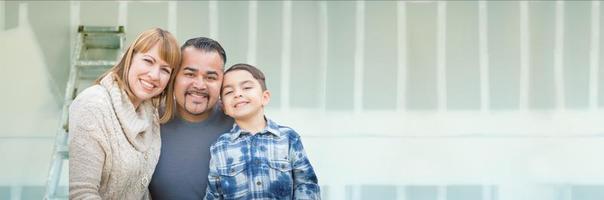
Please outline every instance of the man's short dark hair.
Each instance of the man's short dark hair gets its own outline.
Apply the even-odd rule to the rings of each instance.
[[[267,90],[265,77],[262,71],[252,65],[241,63],[231,66],[229,69],[227,69],[224,74],[225,75],[230,72],[238,70],[241,70],[249,72],[253,77],[255,79],[260,83],[263,92]]]
[[[216,41],[212,39],[204,37],[196,37],[198,38],[193,38],[186,41],[181,47],[181,51],[183,51],[188,47],[193,47],[200,50],[208,52],[215,52],[219,54],[223,61],[223,67],[227,60],[227,59],[225,51],[221,45]]]

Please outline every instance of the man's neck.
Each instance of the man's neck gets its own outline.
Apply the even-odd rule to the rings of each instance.
[[[179,116],[185,121],[194,123],[201,122],[209,118],[210,115],[214,112],[213,109],[210,109],[200,114],[195,115],[190,113],[183,109],[177,108]]]
[[[240,128],[253,134],[257,133],[261,131],[267,126],[267,122],[264,117],[264,113],[262,112],[258,112],[257,114],[247,117],[248,118],[235,119],[235,121]]]

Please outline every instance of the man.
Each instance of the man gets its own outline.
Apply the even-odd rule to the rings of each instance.
[[[204,197],[206,188],[210,153],[209,148],[216,140],[220,134],[229,131],[234,123],[232,119],[224,114],[219,103],[220,90],[222,83],[224,67],[226,60],[226,53],[219,43],[211,39],[201,37],[188,40],[181,48],[183,60],[173,85],[173,95],[176,100],[174,118],[161,126],[161,136],[162,142],[160,158],[149,186],[152,199],[157,200],[171,199],[178,200],[194,199],[198,200]]]

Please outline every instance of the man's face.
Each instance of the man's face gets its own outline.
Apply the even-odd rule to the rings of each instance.
[[[174,88],[174,93],[178,107],[178,113],[185,119],[191,121],[200,121],[207,118],[218,100],[223,76],[223,60],[217,52],[213,51],[209,52],[191,47],[186,47],[182,53],[183,55],[182,66],[176,77]]]

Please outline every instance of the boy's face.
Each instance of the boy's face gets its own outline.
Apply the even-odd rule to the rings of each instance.
[[[233,70],[224,75],[224,81],[222,87],[222,93],[221,95],[225,113],[237,120],[244,120],[256,116],[263,116],[263,108],[270,100],[270,94],[268,90],[263,91],[259,82],[248,71],[242,70]]]

